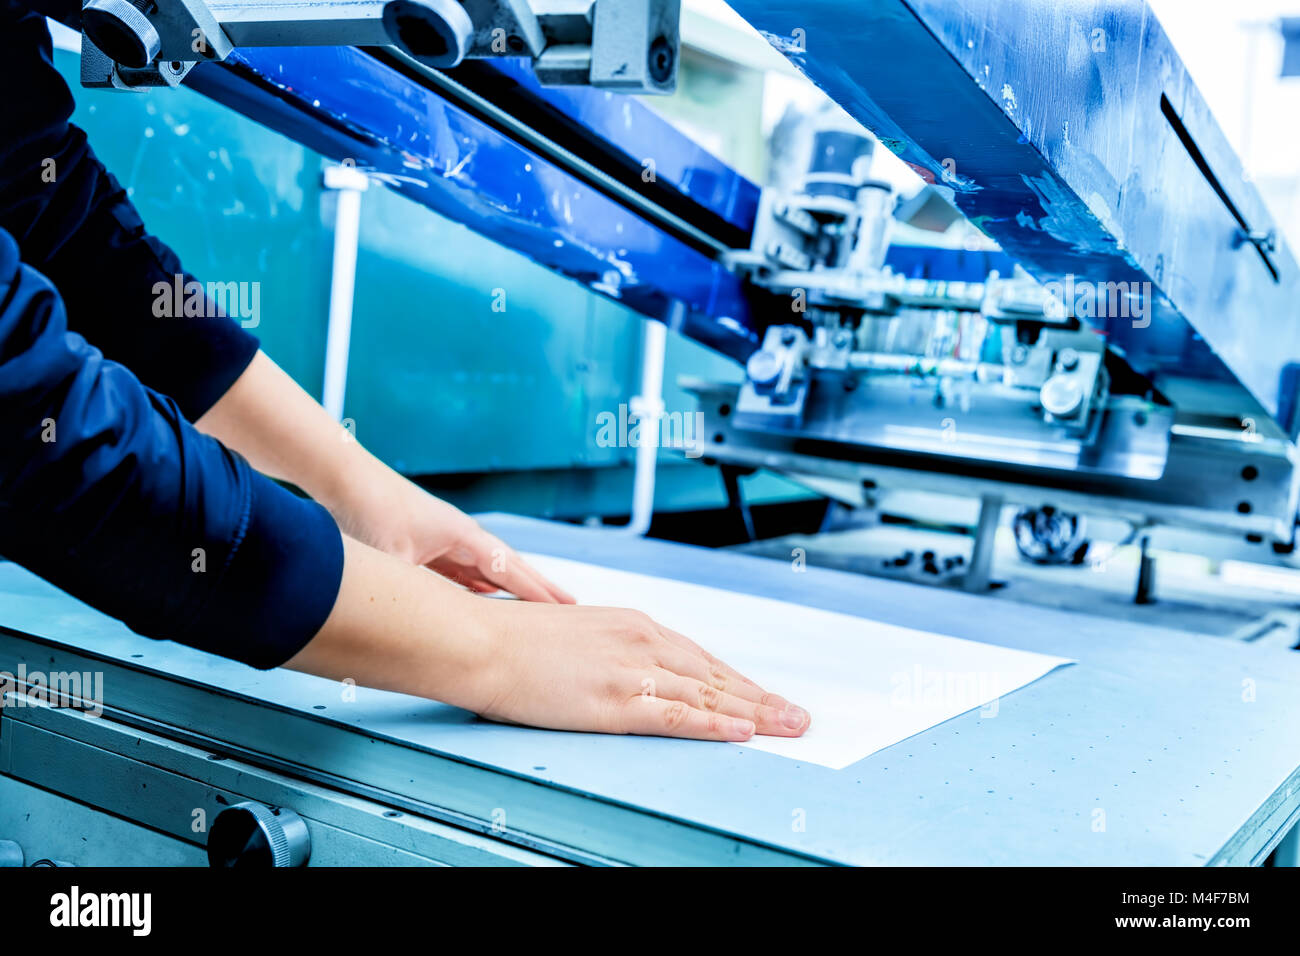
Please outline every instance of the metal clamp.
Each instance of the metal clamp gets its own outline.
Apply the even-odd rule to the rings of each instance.
[[[546,85],[588,85],[628,92],[669,93],[675,88],[680,44],[680,0],[329,0],[308,4],[284,0],[89,0],[82,11],[84,46],[100,56],[93,69],[83,71],[83,85],[124,89],[177,84],[193,63],[224,60],[236,47],[331,46],[391,46],[425,66],[440,69],[455,67],[466,59],[528,56],[536,62],[538,78]]]

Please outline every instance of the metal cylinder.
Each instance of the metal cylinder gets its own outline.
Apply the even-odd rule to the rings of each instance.
[[[145,14],[156,8],[151,0],[89,0],[82,10],[81,21],[83,30],[94,46],[123,67],[143,69],[157,57],[161,43],[158,32]]]
[[[251,801],[246,801],[224,809],[214,820],[208,836],[208,854],[210,866],[217,868],[283,868],[303,866],[308,862],[311,850],[310,836],[305,822],[292,810],[270,807]]]
[[[874,152],[874,141],[865,133],[836,129],[827,129],[813,133],[812,149],[804,185],[805,194],[812,196],[828,196],[852,202],[856,200],[858,190],[870,177],[870,167]]]

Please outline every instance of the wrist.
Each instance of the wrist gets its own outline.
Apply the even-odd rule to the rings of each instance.
[[[312,487],[303,488],[330,511],[357,511],[365,503],[368,493],[377,486],[385,467],[344,430],[340,429],[339,446],[321,457],[320,463],[310,476]]]
[[[396,539],[393,535],[409,527],[403,518],[408,509],[405,504],[409,483],[353,441],[347,454],[341,456],[322,476],[315,488],[303,488],[330,512],[345,533],[385,552],[408,558],[409,543]]]
[[[436,684],[426,696],[451,703],[479,714],[488,713],[500,695],[509,658],[509,623],[504,614],[506,602],[485,598],[451,585],[446,585],[451,592],[439,622],[444,634],[441,642],[445,648],[454,648],[446,657],[434,680]]]
[[[480,713],[488,709],[500,683],[502,655],[507,633],[488,599],[477,598],[423,568],[417,568],[345,536],[343,578],[331,612],[317,635],[287,665],[292,668],[334,679],[350,679],[359,684],[439,700]]]

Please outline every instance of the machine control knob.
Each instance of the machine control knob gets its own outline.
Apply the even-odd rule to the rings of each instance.
[[[769,390],[775,386],[779,380],[782,372],[782,363],[780,357],[771,351],[761,350],[752,354],[746,364],[746,372],[754,388],[760,391]]]
[[[81,23],[86,36],[106,55],[124,67],[140,69],[149,65],[159,54],[161,43],[158,32],[143,11],[154,7],[150,0],[138,0],[134,4],[128,0],[89,0],[82,10]]]
[[[1078,414],[1082,408],[1085,396],[1076,376],[1058,375],[1049,379],[1040,389],[1040,400],[1044,410],[1054,417],[1060,419],[1070,418]]]
[[[305,822],[293,811],[249,801],[230,806],[217,815],[209,831],[207,849],[210,867],[282,868],[305,866],[310,856],[310,838]]]
[[[1074,371],[1079,367],[1080,361],[1080,356],[1077,350],[1070,348],[1065,348],[1060,351],[1058,355],[1058,363],[1061,369],[1068,372]]]

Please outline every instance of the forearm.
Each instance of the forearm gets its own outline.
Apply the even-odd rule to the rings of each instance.
[[[435,699],[477,711],[485,706],[480,689],[484,685],[494,656],[490,649],[491,631],[481,623],[475,609],[489,600],[473,596],[424,568],[418,567],[344,536],[344,575],[333,609],[317,636],[285,666],[335,680],[351,679],[360,685]]]
[[[243,455],[259,471],[297,485],[329,510],[345,534],[411,564],[425,565],[469,588],[480,591],[507,590],[524,600],[572,603],[573,598],[528,567],[512,550],[455,507],[421,490],[370,454],[312,398],[260,351],[226,394],[197,422],[197,427]]]
[[[342,546],[337,525],[318,504],[299,498],[259,474],[188,423],[172,401],[146,389],[125,367],[109,361],[66,327],[62,301],[46,279],[20,262],[16,243],[0,229],[0,448],[0,552],[80,599],[150,637],[171,639],[260,667],[277,667],[319,632],[331,609],[343,566]]]
[[[390,551],[389,542],[373,541],[364,526],[366,513],[382,511],[387,501],[395,504],[402,491],[403,479],[371,454],[315,400],[260,350],[248,367],[225,394],[195,423],[198,428],[244,456],[259,471],[297,486],[329,509],[346,533]]]
[[[459,590],[436,575],[346,538],[343,580],[333,609],[318,635],[286,665],[291,668],[327,678],[439,700],[492,719],[564,730],[667,735],[741,741],[757,733],[796,737],[808,727],[808,714],[754,684],[682,636],[633,611],[497,600]]]

